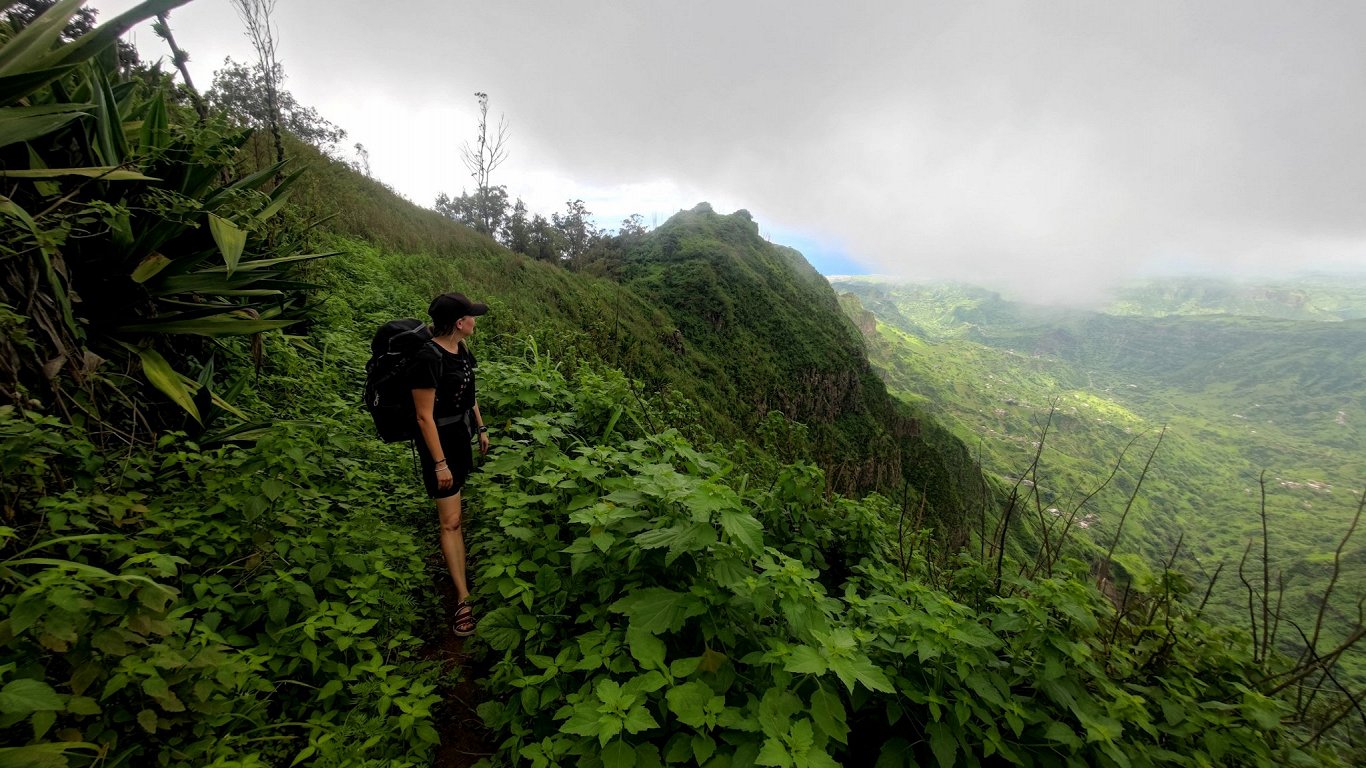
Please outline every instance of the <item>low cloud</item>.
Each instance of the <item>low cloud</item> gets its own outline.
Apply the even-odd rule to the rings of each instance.
[[[747,207],[765,228],[841,244],[872,272],[993,282],[1049,301],[1094,294],[1126,276],[1179,267],[1238,272],[1366,264],[1366,100],[1365,6],[1356,3],[1164,2],[1137,4],[1018,3],[831,6],[783,2],[694,2],[682,4],[394,2],[382,8],[353,0],[297,0],[279,6],[281,49],[293,92],[367,145],[377,174],[419,203],[469,184],[457,148],[473,134],[473,91],[482,90],[513,125],[512,157],[494,180],[548,214],[573,193],[606,211],[642,213],[648,221],[707,198],[720,210]],[[178,36],[199,62],[220,62],[224,51],[245,49],[226,4],[200,0],[172,15]]]

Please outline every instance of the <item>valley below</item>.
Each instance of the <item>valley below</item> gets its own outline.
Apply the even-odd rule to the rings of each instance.
[[[1156,578],[1167,562],[1190,578],[1197,598],[1214,582],[1208,611],[1220,620],[1245,625],[1260,612],[1263,589],[1286,617],[1276,636],[1288,647],[1313,630],[1326,590],[1332,592],[1324,614],[1325,632],[1345,633],[1355,623],[1366,587],[1366,550],[1356,537],[1341,546],[1360,504],[1366,464],[1366,280],[1320,278],[1289,284],[1248,284],[1196,279],[1156,281],[1124,290],[1103,312],[1034,307],[970,286],[897,284],[874,278],[835,278],[846,313],[864,334],[870,358],[894,394],[940,415],[1004,483],[1038,484],[1038,500],[1025,516],[1036,535],[1073,519],[1081,552],[1097,560],[1118,537],[1116,562],[1140,580]],[[1366,668],[1360,655],[1344,660],[1344,668],[1359,676]]]

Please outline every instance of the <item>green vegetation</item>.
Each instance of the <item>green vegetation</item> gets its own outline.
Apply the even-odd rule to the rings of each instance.
[[[1285,616],[1309,630],[1334,567],[1332,555],[1351,522],[1366,472],[1366,437],[1357,425],[1366,423],[1366,387],[1357,372],[1366,368],[1366,336],[1360,320],[1305,322],[1226,315],[1152,318],[1040,309],[1009,303],[988,292],[957,286],[894,286],[865,280],[841,283],[847,312],[875,314],[880,321],[870,339],[870,357],[884,370],[891,391],[937,407],[961,437],[981,446],[985,467],[1015,477],[1030,464],[1045,421],[1050,428],[1037,477],[1045,504],[1066,511],[1100,485],[1128,443],[1139,438],[1115,482],[1094,498],[1082,513],[1094,541],[1105,547],[1116,533],[1117,516],[1160,427],[1168,429],[1124,532],[1119,549],[1165,561],[1181,539],[1184,568],[1210,579],[1220,563],[1227,564],[1212,606],[1213,614],[1238,625],[1247,624],[1247,591],[1235,572],[1249,541],[1256,540],[1244,568],[1261,592],[1261,470],[1265,470],[1273,591],[1283,576]],[[1359,543],[1345,550],[1336,599],[1327,611],[1334,638],[1344,638],[1359,621],[1350,597],[1366,591]],[[1358,675],[1364,670],[1359,652],[1341,663]],[[1353,295],[1353,283],[1339,280],[1330,296]],[[1287,624],[1286,648],[1300,642]],[[1306,306],[1320,301],[1312,290],[1302,297]]]
[[[808,426],[813,454],[837,491],[901,493],[908,484],[927,497],[935,518],[954,528],[971,512],[989,503],[981,494],[977,470],[963,446],[917,411],[894,402],[868,365],[857,330],[839,314],[837,299],[827,283],[796,251],[766,243],[746,210],[720,217],[706,204],[676,215],[658,229],[616,254],[610,252],[595,266],[666,310],[678,329],[665,343],[695,361],[688,373],[693,382],[686,394],[716,411],[720,435],[749,434],[773,411]]]
[[[477,597],[493,607],[479,630],[492,655],[491,698],[479,711],[501,739],[497,764],[640,766],[678,764],[793,766],[967,764],[999,759],[1026,765],[1270,765],[1312,758],[1254,734],[1275,728],[1283,709],[1246,686],[1254,672],[1240,636],[1213,628],[1171,597],[1190,588],[1173,573],[1134,587],[1146,593],[1143,611],[1121,620],[1088,582],[1081,563],[1059,564],[1057,578],[1013,579],[995,592],[990,570],[970,560],[937,563],[919,530],[906,530],[897,510],[882,497],[826,499],[823,475],[810,465],[753,466],[726,452],[700,449],[676,433],[643,429],[651,414],[620,405],[627,385],[617,374],[587,370],[566,378],[542,355],[484,367],[511,442],[475,479],[475,546]]]
[[[308,172],[253,165],[252,136],[191,110],[158,72],[113,67],[111,28],[60,36],[78,2],[64,2],[21,32],[6,26],[0,56],[5,197],[4,289],[0,326],[6,357],[0,435],[0,765],[404,766],[428,764],[440,739],[435,713],[454,675],[479,675],[495,765],[878,766],[1016,764],[1051,766],[1337,765],[1358,756],[1322,741],[1340,706],[1292,706],[1321,662],[1274,658],[1243,633],[1209,623],[1192,583],[1172,569],[1118,556],[1103,590],[1070,550],[1031,547],[1038,532],[999,513],[1009,488],[984,479],[962,444],[918,407],[891,402],[831,291],[795,251],[764,244],[746,213],[684,212],[654,233],[633,232],[602,242],[575,271],[515,254],[297,143],[288,147]],[[447,577],[435,555],[436,523],[403,446],[377,443],[357,402],[368,338],[383,320],[419,313],[431,295],[457,287],[494,306],[477,339],[482,412],[494,431],[494,451],[471,481],[468,519],[482,663],[444,674],[430,649],[444,622],[430,585]],[[144,3],[116,26],[176,3]],[[51,171],[56,156],[76,172]]]

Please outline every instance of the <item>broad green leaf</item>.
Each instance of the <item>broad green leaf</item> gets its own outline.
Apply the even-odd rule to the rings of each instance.
[[[323,253],[303,254],[265,259],[256,259],[244,261],[239,261],[236,271],[240,273],[281,264],[305,261],[339,255],[341,251],[332,251]],[[226,267],[218,266],[203,270],[203,272],[219,272],[226,271]]]
[[[214,270],[204,270],[186,274],[172,274],[176,269],[169,269],[159,280],[149,283],[148,290],[157,296],[168,296],[186,293],[197,293],[211,295],[227,290],[234,290],[268,286],[272,288],[279,288],[271,282],[272,272],[243,274],[240,270],[236,275],[228,277],[225,266]],[[172,262],[177,268],[182,257]]]
[[[866,687],[871,690],[886,693],[894,693],[894,687],[883,671],[875,666],[868,659],[864,658],[855,666],[856,679]]]
[[[716,752],[716,743],[711,737],[704,734],[697,734],[692,737],[691,742],[693,753],[698,766],[706,765],[711,756]]]
[[[847,743],[849,728],[847,724],[845,708],[841,699],[836,693],[819,688],[813,693],[809,710],[816,725],[830,738],[842,743]]]
[[[1255,693],[1249,692],[1244,694],[1241,707],[1243,714],[1259,728],[1270,731],[1276,729],[1280,724],[1282,716],[1282,709],[1277,701]]]
[[[947,723],[941,722],[933,722],[928,725],[927,730],[930,736],[931,748],[939,766],[950,766],[954,765],[958,746],[958,742],[951,727]]]
[[[34,181],[34,187],[39,195],[51,198],[61,197],[61,185],[55,182]],[[29,160],[29,169],[48,169],[47,165],[31,144],[25,144]]]
[[[100,166],[98,167],[45,169],[13,170],[0,170],[0,178],[43,180],[59,178],[66,176],[78,176],[107,181],[159,181],[161,180],[132,170],[123,169],[118,166]]]
[[[210,231],[224,258],[227,268],[227,274],[231,276],[239,261],[246,243],[247,235],[245,231],[239,228],[229,220],[210,213],[209,218]]]
[[[678,732],[671,737],[665,747],[663,756],[667,763],[678,763],[688,761],[692,755],[690,740],[686,734]]]
[[[70,109],[82,105],[69,105],[63,104],[60,111],[45,107],[23,108],[0,108],[0,147],[33,139],[55,131],[75,119],[82,116],[83,112]]]
[[[634,768],[636,754],[635,749],[628,745],[622,740],[617,740],[603,749],[600,755],[604,768]]]
[[[0,766],[7,768],[66,768],[70,765],[66,753],[77,752],[99,753],[101,748],[96,744],[85,742],[49,742],[16,747],[0,747]]]
[[[271,193],[269,204],[255,216],[259,220],[265,221],[279,212],[288,201],[292,187],[307,169],[302,168],[288,175]]]
[[[48,59],[57,46],[64,28],[79,9],[85,0],[60,0],[6,40],[0,47],[0,75],[12,75],[31,70],[43,68],[45,64],[54,64]]]
[[[792,757],[779,739],[770,737],[766,739],[756,760],[756,765],[771,766],[778,768],[790,768],[793,764]]]
[[[614,706],[620,704],[622,697],[621,685],[615,681],[608,678],[604,678],[599,681],[594,690],[599,699],[605,704]]]
[[[666,546],[670,549],[665,564],[670,564],[684,553],[704,550],[716,542],[717,536],[714,527],[708,524],[695,522],[661,529],[647,531],[636,536],[635,540],[642,548],[649,549]]]
[[[157,728],[157,717],[155,712],[150,709],[144,709],[139,711],[136,717],[138,724],[148,733],[155,733]]]
[[[1086,730],[1086,742],[1111,742],[1119,739],[1123,732],[1123,724],[1117,720],[1094,710],[1095,705],[1088,701],[1082,701],[1072,707],[1074,713]]]
[[[286,162],[278,162],[240,179],[229,186],[219,189],[204,199],[202,206],[205,211],[212,211],[216,209],[239,192],[256,190],[268,183],[284,166]]]
[[[705,707],[715,694],[707,684],[699,682],[689,682],[670,689],[666,695],[669,709],[681,722],[694,728],[703,728],[705,724]]]
[[[237,407],[223,399],[217,392],[209,391],[209,402],[233,415],[243,421],[247,421],[247,414],[243,413]]]
[[[46,710],[41,712],[35,713],[30,717],[30,723],[33,733],[35,739],[41,739],[49,732],[53,725],[55,725],[58,713],[54,711]]]
[[[701,656],[697,658],[698,663],[697,667],[703,671],[709,673],[718,671],[724,665],[727,660],[727,656],[720,652],[707,647]]]
[[[24,209],[7,197],[0,196],[0,214],[4,214],[17,219],[24,223],[29,230],[37,237],[40,233],[36,223],[32,218]]]
[[[1045,737],[1051,740],[1068,746],[1074,749],[1080,747],[1084,742],[1077,733],[1070,727],[1064,723],[1059,721],[1052,721],[1045,731]]]
[[[172,263],[170,259],[157,252],[152,252],[139,264],[132,274],[133,281],[140,284],[145,282]]]
[[[633,734],[660,726],[643,704],[635,704],[627,714],[624,723],[625,730]]]
[[[151,349],[140,349],[139,353],[143,366],[144,373],[151,384],[187,412],[198,422],[202,420],[192,395],[181,377],[159,353]]]
[[[762,524],[750,513],[733,509],[723,509],[720,513],[720,522],[722,527],[732,540],[751,553],[756,554],[762,551],[763,541],[762,535],[763,531]]]
[[[836,656],[828,659],[830,670],[834,672],[852,693],[855,680],[871,690],[889,693],[893,692],[893,687],[883,672],[874,666],[866,656],[858,655],[856,656]]]
[[[248,335],[288,327],[302,320],[259,320],[226,314],[219,314],[201,318],[155,321],[124,326],[117,330],[124,332],[140,332],[201,335],[213,337],[237,335]]]
[[[0,714],[9,715],[26,715],[30,713],[42,711],[58,711],[64,708],[63,699],[47,683],[32,679],[23,678],[9,681],[0,691]]]
[[[660,587],[655,587],[639,591],[612,604],[610,610],[628,615],[631,627],[655,634],[667,631],[671,632],[680,629],[686,619],[700,614],[705,610],[700,600],[694,596]]]
[[[94,120],[88,125],[93,128],[96,140],[93,147],[104,165],[122,165],[128,158],[126,139],[118,106],[105,71],[97,67],[92,69],[91,81],[93,96],[93,111]]]
[[[569,711],[569,717],[560,727],[561,732],[584,736],[596,735],[598,731],[600,716],[594,709],[581,706]],[[557,717],[563,717],[563,711]]]
[[[272,501],[276,500],[286,491],[288,486],[283,482],[276,478],[268,478],[262,482],[261,489],[264,495]]]
[[[627,630],[627,639],[631,655],[640,665],[644,669],[665,669],[665,645],[659,638],[638,628],[632,628]]]
[[[92,698],[84,696],[72,696],[67,703],[67,711],[73,714],[87,716],[99,714],[102,710],[98,703]]]
[[[703,657],[689,657],[681,659],[677,659],[670,663],[670,674],[676,678],[685,678],[690,676],[695,673],[698,669]],[[715,671],[713,670],[703,670],[706,671]]]
[[[75,69],[75,65],[67,65],[0,76],[0,103],[13,104]]]
[[[800,699],[790,691],[774,687],[766,691],[760,703],[759,712],[759,719],[762,730],[766,735],[782,737],[787,735],[792,725],[793,716],[804,708]]]
[[[170,134],[165,100],[163,91],[158,90],[147,107],[147,111],[139,130],[139,142],[141,150],[145,153],[158,152],[165,149],[170,143]]]
[[[827,661],[816,649],[805,645],[792,647],[792,652],[786,661],[783,667],[785,671],[801,674],[810,674],[821,675],[826,673],[829,668]]]

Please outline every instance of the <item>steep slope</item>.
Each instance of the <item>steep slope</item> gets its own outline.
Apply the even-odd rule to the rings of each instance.
[[[763,241],[747,211],[721,217],[704,204],[675,216],[643,238],[610,243],[608,263],[599,276],[529,259],[432,212],[418,207],[344,165],[318,157],[297,197],[302,209],[320,220],[342,252],[327,268],[383,272],[357,282],[405,286],[408,295],[394,297],[392,314],[420,315],[428,295],[455,288],[488,300],[495,310],[480,327],[485,345],[531,330],[565,358],[577,355],[621,367],[653,392],[669,394],[693,426],[689,437],[707,442],[745,440],[756,449],[787,458],[813,460],[825,470],[832,490],[849,493],[882,492],[899,496],[905,490],[927,497],[929,517],[960,533],[964,516],[990,503],[976,466],[964,445],[934,419],[889,397],[867,360],[859,333],[841,313],[834,291],[797,251]]]
[[[957,518],[985,503],[979,475],[965,447],[932,418],[889,397],[869,364],[858,329],[842,315],[835,292],[797,251],[766,242],[746,210],[720,216],[704,203],[690,211],[680,212],[623,255],[614,271],[625,286],[664,309],[678,328],[673,340],[679,354],[701,361],[694,392],[743,433],[752,433],[775,411],[809,427],[814,456],[825,469],[834,489],[845,492],[876,490],[899,494],[904,486],[922,491],[939,510]]]

